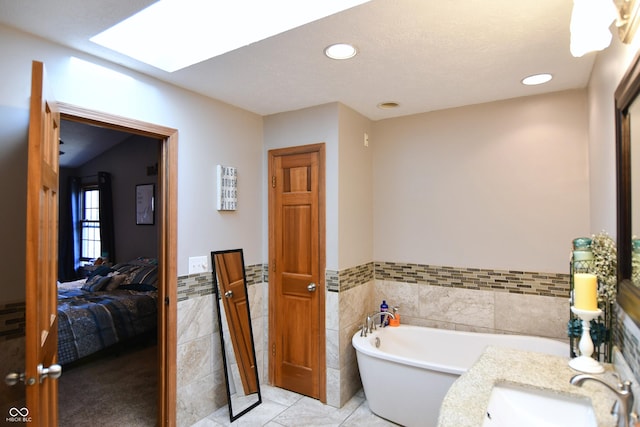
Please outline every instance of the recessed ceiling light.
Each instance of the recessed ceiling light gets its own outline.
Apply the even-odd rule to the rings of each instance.
[[[90,39],[93,42],[168,72],[172,72],[253,43],[370,1],[366,0],[342,0],[338,1],[316,0],[272,0],[268,1],[246,0],[218,1],[204,0],[161,0]]]
[[[522,84],[527,85],[537,85],[549,82],[553,78],[551,74],[545,73],[541,73],[543,74],[538,74],[529,76],[525,78],[522,80]]]
[[[325,48],[324,52],[326,56],[332,59],[341,60],[352,58],[357,55],[357,49],[353,45],[345,43],[338,43],[329,46]]]
[[[400,105],[396,102],[382,102],[377,105],[378,108],[383,109],[391,109],[396,108]]]

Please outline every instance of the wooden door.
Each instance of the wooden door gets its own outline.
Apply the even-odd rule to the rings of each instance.
[[[246,289],[243,257],[239,251],[232,251],[215,255],[216,271],[218,275],[218,285],[226,316],[230,335],[245,395],[257,393],[258,389],[253,344],[252,334]]]
[[[326,401],[324,304],[324,144],[269,151],[269,169],[271,180],[269,199],[269,246],[270,258],[269,291],[270,310],[269,315],[270,381],[276,386]]]
[[[25,282],[26,296],[25,367],[26,401],[32,426],[57,426],[57,381],[49,377],[42,377],[43,370],[55,367],[57,356],[57,252],[59,133],[60,116],[55,103],[48,92],[43,63],[34,61],[32,65],[32,80],[28,145],[26,243],[26,271]]]

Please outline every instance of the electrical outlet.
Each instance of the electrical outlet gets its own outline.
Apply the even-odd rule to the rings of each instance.
[[[197,256],[195,257],[189,257],[189,269],[188,273],[193,274],[202,273],[207,271],[208,267],[207,256]]]

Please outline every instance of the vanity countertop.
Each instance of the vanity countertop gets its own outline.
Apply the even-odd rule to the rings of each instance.
[[[440,412],[438,427],[475,427],[482,426],[493,385],[505,383],[549,391],[560,394],[590,398],[596,415],[599,427],[612,427],[616,425],[614,418],[610,413],[612,406],[616,399],[615,395],[604,386],[593,381],[587,381],[580,387],[569,384],[571,377],[579,373],[568,366],[568,358],[532,352],[493,347],[488,347],[475,364],[464,374],[455,381],[444,398]],[[614,384],[615,380],[611,374],[613,368],[609,365],[605,365],[605,373],[599,375],[610,384]]]

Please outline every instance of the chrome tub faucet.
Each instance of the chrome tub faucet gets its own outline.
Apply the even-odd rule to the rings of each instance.
[[[374,330],[376,330],[375,318],[378,317],[382,318],[385,315],[393,319],[395,319],[394,313],[383,311],[380,312],[377,312],[371,315],[367,315],[367,316],[363,325],[360,336],[366,337],[368,333],[370,333]]]

